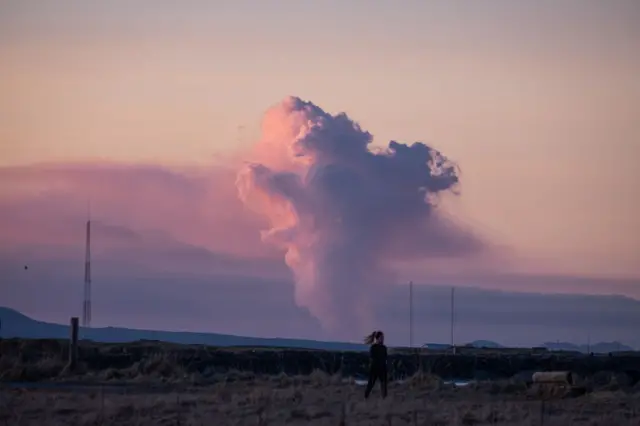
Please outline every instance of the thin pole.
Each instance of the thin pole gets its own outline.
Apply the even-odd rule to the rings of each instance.
[[[411,280],[409,283],[409,347],[412,348],[413,346],[413,291],[413,283]]]
[[[90,209],[88,212],[88,218],[86,224],[86,244],[85,248],[84,293],[83,310],[82,325],[87,328],[91,326],[91,309],[92,311],[91,302],[92,297],[91,294],[91,222]]]
[[[70,323],[70,328],[69,351],[69,360],[68,367],[71,372],[76,368],[77,364],[78,354],[78,317],[72,317]]]
[[[454,354],[455,354],[454,337],[454,311],[455,307],[454,303],[455,291],[455,287],[452,287],[451,290],[451,331],[450,329],[451,337],[450,335],[451,341],[451,347]]]

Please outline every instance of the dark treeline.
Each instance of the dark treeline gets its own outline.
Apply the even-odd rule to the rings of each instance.
[[[123,344],[107,344],[82,341],[79,348],[79,360],[85,370],[94,373],[107,370],[123,370],[140,368],[142,364],[149,365],[150,361],[161,362],[187,374],[196,373],[205,377],[236,371],[264,375],[306,375],[318,370],[331,375],[337,374],[347,377],[362,377],[366,375],[370,358],[366,352],[342,352],[269,348],[217,348],[193,345],[189,346],[147,341]],[[472,350],[459,352],[455,355],[442,352],[416,352],[408,350],[390,351],[389,360],[389,375],[392,380],[410,376],[420,371],[443,378],[468,379],[499,379],[510,378],[523,372],[565,370],[584,376],[589,376],[602,371],[626,373],[637,382],[640,378],[640,353],[620,353],[610,356],[589,356],[575,353],[535,352],[523,350]],[[17,364],[23,366],[36,365],[44,360],[59,359],[62,363],[68,355],[68,342],[63,340],[33,340],[5,339],[0,342],[0,363],[4,368]]]

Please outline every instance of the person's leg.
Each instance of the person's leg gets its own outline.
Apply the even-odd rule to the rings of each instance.
[[[365,391],[365,399],[368,398],[375,384],[377,377],[376,371],[374,369],[370,369],[368,381]]]
[[[386,368],[380,372],[380,381],[382,397],[386,399],[387,393],[388,378]]]

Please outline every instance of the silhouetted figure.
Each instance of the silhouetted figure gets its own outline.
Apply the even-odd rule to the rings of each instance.
[[[368,398],[377,380],[380,380],[381,392],[384,399],[387,395],[387,348],[384,344],[384,334],[380,331],[374,331],[364,339],[365,343],[370,345],[370,367],[368,381],[365,391],[365,399]]]

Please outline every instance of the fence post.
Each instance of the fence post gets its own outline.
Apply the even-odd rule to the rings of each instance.
[[[69,359],[68,368],[71,372],[76,368],[77,364],[78,354],[78,317],[72,317],[70,323],[70,329],[69,352]]]

